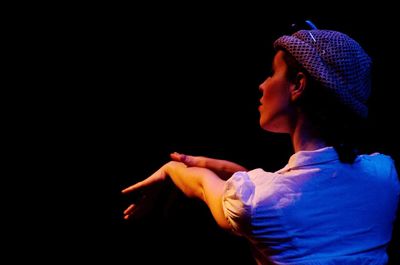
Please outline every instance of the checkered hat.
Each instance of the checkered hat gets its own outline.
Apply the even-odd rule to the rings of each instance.
[[[282,48],[288,52],[307,70],[310,75],[336,95],[340,102],[349,107],[350,110],[360,117],[367,118],[368,112],[367,101],[370,95],[371,89],[371,75],[370,77],[372,63],[370,58],[359,44],[347,35],[336,31],[315,29],[313,30],[299,30],[290,36],[286,35],[279,37],[274,43],[274,49]]]

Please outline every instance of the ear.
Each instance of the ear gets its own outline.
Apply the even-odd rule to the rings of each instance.
[[[297,73],[295,80],[292,86],[291,87],[291,92],[290,90],[291,96],[291,100],[293,101],[297,101],[303,93],[305,91],[307,83],[307,76],[301,71]]]

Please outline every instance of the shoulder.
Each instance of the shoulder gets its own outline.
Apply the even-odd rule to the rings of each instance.
[[[375,179],[379,179],[379,181],[387,183],[392,186],[396,186],[398,191],[400,191],[400,183],[398,173],[394,159],[389,155],[384,154],[376,152],[376,153],[360,155],[356,160],[356,164],[359,164],[365,173],[366,171],[370,176],[374,176]]]
[[[356,158],[356,162],[361,164],[362,165],[368,166],[368,168],[377,170],[382,173],[393,174],[397,174],[396,168],[394,160],[391,156],[384,154],[376,152],[375,153],[359,155],[357,159]]]
[[[234,231],[239,232],[240,230],[244,231],[249,224],[253,214],[253,212],[258,203],[260,194],[263,189],[263,187],[270,186],[274,180],[279,174],[268,172],[261,169],[255,169],[250,171],[239,171],[234,173],[225,183],[222,199],[223,209],[226,217]]]
[[[233,174],[225,183],[224,191],[225,197],[224,195],[224,200],[231,199],[239,200],[244,204],[250,204],[254,194],[255,188],[254,184],[250,178],[249,172],[242,171],[238,171]]]
[[[273,203],[275,197],[286,190],[284,186],[288,186],[288,181],[285,180],[286,176],[282,174],[265,171],[260,168],[259,168],[248,171],[240,171],[236,172],[225,182],[223,199],[224,207],[231,210],[235,211],[235,215],[250,217],[252,211],[259,203],[267,198],[270,203]]]

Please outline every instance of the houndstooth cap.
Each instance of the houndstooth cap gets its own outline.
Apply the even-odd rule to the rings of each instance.
[[[372,63],[371,59],[358,42],[343,33],[335,31],[314,29],[315,30],[299,30],[290,36],[286,35],[279,37],[273,44],[275,49],[282,48],[291,54],[308,72],[311,76],[330,90],[336,95],[340,102],[346,106],[357,115],[363,118],[367,118],[368,112],[367,101],[371,92],[371,71]]]

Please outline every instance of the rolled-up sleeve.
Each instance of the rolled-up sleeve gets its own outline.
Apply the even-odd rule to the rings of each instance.
[[[222,202],[224,213],[226,218],[230,224],[234,233],[241,235],[243,235],[244,229],[249,226],[251,221],[252,209],[252,201],[254,197],[255,191],[255,186],[249,177],[247,173],[243,171],[240,171],[233,174],[231,178],[226,181],[224,189],[224,193],[222,197],[223,203]]]

